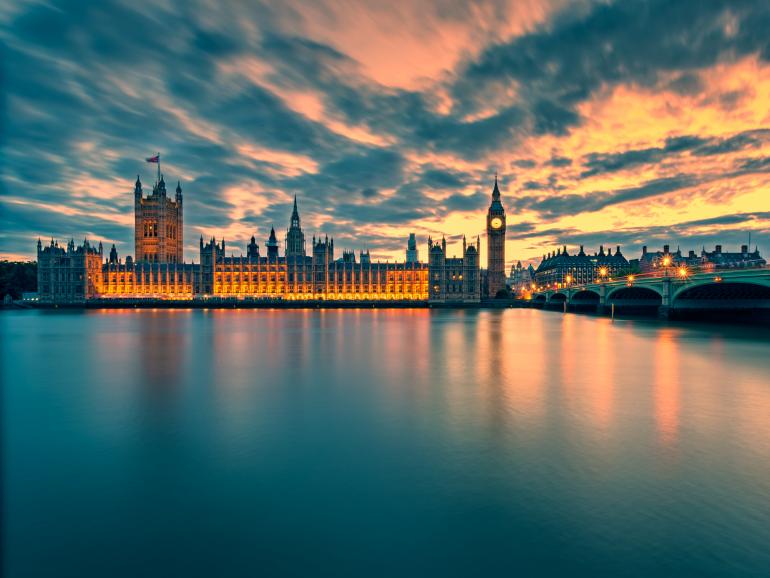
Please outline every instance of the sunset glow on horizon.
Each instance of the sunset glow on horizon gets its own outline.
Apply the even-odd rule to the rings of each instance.
[[[642,246],[680,245],[683,251],[720,244],[732,250],[750,241],[766,256],[770,245],[770,7],[764,1],[680,2],[517,1],[352,3],[341,0],[238,3],[61,2],[31,3],[12,0],[0,9],[0,41],[4,45],[3,173],[0,201],[5,222],[0,235],[0,258],[33,260],[37,239],[91,239],[117,245],[121,258],[133,253],[133,185],[138,173],[149,192],[156,167],[143,159],[160,151],[165,180],[174,188],[180,180],[185,194],[185,260],[198,260],[198,236],[224,238],[237,256],[253,234],[263,245],[273,225],[282,241],[296,194],[305,234],[334,236],[337,249],[370,249],[373,259],[403,260],[409,232],[417,233],[421,261],[426,259],[427,237],[448,236],[451,254],[460,252],[462,235],[482,237],[482,263],[486,263],[485,216],[496,172],[507,216],[506,263],[537,262],[542,254],[560,246],[621,246],[627,258],[637,257]]]

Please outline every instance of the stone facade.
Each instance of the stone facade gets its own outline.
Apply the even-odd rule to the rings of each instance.
[[[429,237],[428,244],[429,261],[428,266],[428,274],[430,289],[429,301],[436,303],[456,302],[460,303],[479,302],[481,297],[480,244],[478,237],[475,245],[468,245],[463,236],[463,250],[462,257],[447,257],[447,246],[445,238],[435,244]]]
[[[505,242],[506,220],[505,211],[500,199],[500,193],[496,175],[491,203],[487,213],[486,226],[488,248],[487,261],[487,278],[488,296],[494,298],[498,293],[506,289],[505,276]]]
[[[312,255],[305,255],[305,240],[295,199],[283,257],[279,255],[279,245],[273,228],[265,244],[266,255],[262,257],[254,236],[246,247],[246,256],[227,255],[225,241],[212,239],[206,243],[200,238],[198,263],[135,261],[129,257],[122,263],[114,246],[105,262],[101,245],[96,250],[86,241],[77,249],[72,241],[66,249],[52,241],[51,246],[43,248],[38,242],[38,280],[41,302],[79,302],[92,298],[170,299],[179,300],[198,298],[237,298],[299,300],[427,301],[428,297],[428,265],[417,262],[372,262],[369,252],[360,252],[358,260],[353,252],[343,252],[342,257],[335,259],[334,240],[327,237],[312,240]]]
[[[37,252],[38,297],[41,301],[60,302],[80,302],[99,294],[103,284],[103,248],[101,242],[96,249],[85,239],[82,245],[76,247],[73,239],[64,248],[52,239],[48,246],[43,247],[42,242],[38,239]]]
[[[415,263],[419,261],[416,237],[414,233],[410,233],[408,240],[406,254],[406,263]]]
[[[544,288],[587,283],[593,282],[601,278],[609,279],[627,273],[629,268],[629,263],[622,253],[619,245],[613,255],[611,248],[605,252],[603,245],[594,255],[586,254],[582,245],[578,253],[574,255],[568,253],[566,246],[556,252],[545,254],[535,271],[535,282],[538,287]]]
[[[144,196],[141,182],[138,175],[135,185],[134,196],[135,218],[135,258],[136,262],[167,263],[182,263],[184,249],[183,226],[183,202],[181,185],[178,183],[174,200],[167,196],[165,183],[162,174],[153,188],[152,195]]]

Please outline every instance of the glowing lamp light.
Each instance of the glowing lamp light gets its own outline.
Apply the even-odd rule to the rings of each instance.
[[[663,265],[667,267],[671,265],[671,257],[669,256],[667,256],[663,258]]]
[[[680,267],[678,270],[678,275],[683,278],[684,278],[687,276],[688,272],[686,267]]]
[[[565,278],[565,282],[568,284],[570,284],[572,281],[572,277],[571,275],[567,275]]]
[[[605,267],[601,267],[599,270],[599,275],[602,277],[606,277],[608,273],[608,269]]]

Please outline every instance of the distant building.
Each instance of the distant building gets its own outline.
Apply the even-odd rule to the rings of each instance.
[[[670,267],[679,267],[683,266],[693,269],[709,270],[722,269],[761,267],[767,265],[766,260],[761,257],[757,247],[752,253],[747,245],[742,245],[739,252],[723,252],[722,245],[716,245],[714,251],[706,251],[704,246],[699,256],[691,249],[685,256],[679,248],[674,252],[670,252],[670,245],[664,245],[662,251],[649,251],[645,245],[642,249],[642,253],[639,259],[639,268],[642,273],[653,273],[666,267],[666,261]]]
[[[433,243],[432,239],[428,239],[428,249],[429,259],[428,268],[429,302],[479,302],[481,297],[480,252],[480,241],[477,236],[476,245],[468,245],[464,236],[462,257],[447,257],[447,247],[445,238],[440,242]]]
[[[684,265],[694,266],[701,263],[692,250],[687,256],[683,255],[679,248],[674,252],[670,252],[670,246],[665,244],[662,251],[648,251],[647,246],[643,246],[641,255],[639,259],[639,269],[641,273],[649,273],[654,272],[665,266],[666,259],[670,260],[669,265],[673,267]]]
[[[753,252],[749,252],[749,245],[742,245],[740,252],[731,253],[722,251],[722,245],[716,245],[714,251],[708,252],[703,248],[701,254],[705,267],[718,269],[764,267],[768,263],[761,257],[756,245]]]
[[[615,254],[609,248],[605,254],[603,245],[594,255],[585,254],[582,244],[578,253],[572,256],[568,252],[566,246],[554,253],[549,253],[543,257],[534,274],[536,286],[545,287],[554,285],[561,286],[568,284],[580,284],[592,282],[603,277],[609,278],[624,274],[629,270],[629,264],[617,245]]]
[[[416,240],[416,237],[414,233],[410,233],[407,246],[406,255],[406,263],[418,263],[418,252]]]
[[[517,296],[526,291],[531,290],[531,284],[534,282],[535,270],[531,264],[524,268],[519,260],[516,264],[511,266],[510,274],[508,280],[508,284],[513,294]]]

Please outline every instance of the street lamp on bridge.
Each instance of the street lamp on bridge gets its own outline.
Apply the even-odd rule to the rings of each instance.
[[[671,265],[672,261],[670,255],[665,255],[663,258],[662,263],[664,267],[664,276],[668,277],[668,267]]]
[[[604,281],[608,274],[608,268],[603,266],[599,268],[599,275],[602,281]]]

